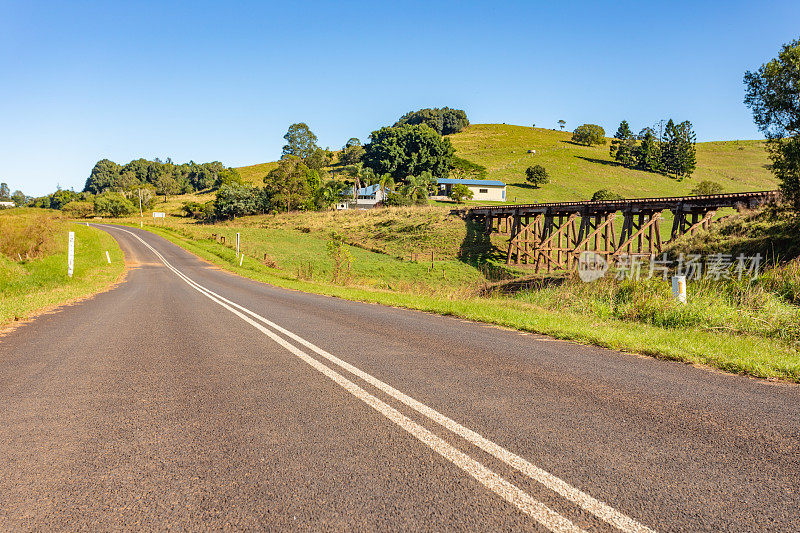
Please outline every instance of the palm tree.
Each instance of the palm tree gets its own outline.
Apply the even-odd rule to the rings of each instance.
[[[394,191],[396,184],[391,174],[385,173],[379,178],[378,184],[382,193],[383,198],[385,199],[387,195],[388,191]]]
[[[433,178],[430,172],[426,171],[416,176],[408,176],[403,191],[405,196],[414,199],[426,199],[429,195],[429,188],[433,182]]]
[[[340,200],[347,188],[346,184],[340,181],[332,180],[323,185],[319,190],[319,200],[322,206],[329,208]]]

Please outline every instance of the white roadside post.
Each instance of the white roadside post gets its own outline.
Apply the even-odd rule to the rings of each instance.
[[[680,303],[685,304],[687,300],[686,285],[686,275],[677,275],[672,277],[672,290],[674,298],[678,300]]]
[[[106,253],[107,260],[110,265],[111,263],[111,261],[110,256],[108,251],[104,252]]]
[[[74,253],[75,233],[71,231],[69,233],[68,256],[68,277],[72,278],[74,269]]]
[[[236,257],[239,258],[240,250],[240,233],[237,232],[236,235]]]

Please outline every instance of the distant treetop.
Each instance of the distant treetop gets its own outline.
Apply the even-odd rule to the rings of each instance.
[[[422,124],[426,124],[442,136],[459,132],[469,125],[469,121],[464,110],[453,109],[445,107],[443,108],[427,108],[406,113],[393,125],[396,127],[405,124],[415,125]]]

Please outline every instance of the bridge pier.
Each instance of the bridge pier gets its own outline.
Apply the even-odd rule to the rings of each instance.
[[[505,262],[510,265],[535,264],[535,272],[574,269],[581,251],[593,251],[610,259],[622,255],[651,255],[663,253],[663,246],[667,241],[662,241],[661,224],[663,212],[668,210],[675,214],[669,241],[686,233],[694,234],[709,229],[715,213],[722,207],[754,207],[780,199],[779,191],[758,192],[667,198],[651,198],[596,202],[570,202],[476,207],[469,210],[467,216],[483,222],[487,233],[495,231],[510,236]],[[623,218],[621,232],[617,239],[614,223],[620,212]]]

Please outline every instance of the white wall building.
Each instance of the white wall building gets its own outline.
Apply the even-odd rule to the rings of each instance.
[[[0,201],[0,209],[9,208],[14,208],[16,204],[12,201]]]
[[[336,210],[355,209],[370,209],[374,207],[384,199],[384,192],[377,183],[360,189],[355,200],[351,197],[353,196],[352,189],[349,189],[343,192],[343,197],[336,205]]]
[[[506,184],[500,181],[494,180],[462,179],[441,178],[437,180],[438,191],[435,196],[442,197],[449,197],[453,185],[458,184],[465,185],[473,194],[473,200],[506,202]]]

